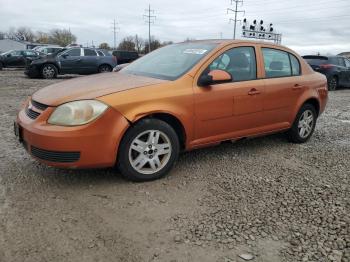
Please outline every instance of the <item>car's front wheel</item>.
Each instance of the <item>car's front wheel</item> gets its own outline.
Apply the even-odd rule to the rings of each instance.
[[[157,179],[166,175],[170,170],[176,161],[179,153],[179,140],[177,134],[171,126],[165,122],[157,119],[143,119],[130,128],[126,133],[123,138],[120,145],[118,155],[118,167],[123,176],[128,179],[134,181],[147,181]]]
[[[42,67],[41,71],[41,74],[44,79],[52,79],[56,77],[57,75],[57,69],[54,65],[50,64],[46,64]]]
[[[304,104],[299,111],[293,124],[291,128],[288,133],[290,141],[296,143],[303,143],[307,141],[312,135],[314,131],[316,123],[317,117],[317,113],[314,106],[311,104]]]

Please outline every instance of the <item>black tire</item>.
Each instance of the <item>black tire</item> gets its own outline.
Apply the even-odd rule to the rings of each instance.
[[[335,76],[333,76],[329,78],[327,83],[328,85],[328,90],[331,91],[335,91],[338,87],[338,78]]]
[[[317,117],[317,113],[315,107],[311,104],[305,103],[301,108],[298,113],[292,126],[288,132],[288,137],[291,142],[296,143],[304,143],[309,140],[313,133],[316,125]],[[312,124],[309,124],[310,130],[309,129],[307,136],[305,132],[304,136],[301,135],[302,133],[301,129],[304,128],[304,124],[307,125],[304,121],[302,124],[303,118],[307,114],[312,114],[312,120],[313,118]],[[306,114],[303,116],[304,112]],[[301,127],[298,126],[301,125]]]
[[[3,68],[3,64],[4,63],[0,62],[0,70],[4,69]]]
[[[42,78],[47,79],[52,79],[57,77],[58,71],[56,66],[52,64],[44,64],[41,69],[41,74]]]
[[[158,179],[166,175],[171,169],[177,160],[180,148],[179,142],[179,138],[174,130],[170,125],[163,121],[156,119],[143,119],[138,122],[134,125],[129,128],[123,138],[120,144],[118,152],[117,166],[123,177],[127,179],[132,181],[139,182],[148,181]],[[133,167],[131,161],[133,151],[132,152],[131,146],[134,145],[134,140],[144,133],[151,131],[159,131],[166,136],[171,146],[169,150],[171,154],[166,156],[166,161],[160,160],[163,161],[164,167],[159,166],[161,169],[151,174],[147,174],[140,172]],[[140,153],[136,152],[137,156],[135,158],[141,157],[145,158],[150,157],[150,160],[146,160],[151,162],[151,156],[147,156],[146,151],[144,151],[144,156]],[[145,149],[141,149],[141,151],[148,150],[148,145],[145,141]],[[140,167],[149,165],[150,166],[148,162]],[[161,156],[157,156],[158,161]],[[157,153],[154,153],[154,159]],[[154,152],[158,152],[155,149]]]
[[[113,68],[109,65],[105,64],[101,65],[100,65],[98,69],[98,72],[101,73],[112,72]]]

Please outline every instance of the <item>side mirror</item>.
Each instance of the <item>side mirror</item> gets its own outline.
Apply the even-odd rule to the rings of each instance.
[[[232,76],[227,72],[223,70],[216,69],[211,71],[207,74],[205,74],[201,75],[198,81],[198,85],[203,87],[208,86],[214,84],[218,84],[222,83],[231,82],[232,80]]]

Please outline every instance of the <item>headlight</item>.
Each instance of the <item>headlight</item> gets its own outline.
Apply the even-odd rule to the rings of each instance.
[[[57,107],[51,115],[48,120],[48,124],[67,126],[72,126],[83,125],[88,123],[92,121],[104,113],[108,106],[103,103],[96,100],[83,100],[79,101],[76,101],[63,104]]]

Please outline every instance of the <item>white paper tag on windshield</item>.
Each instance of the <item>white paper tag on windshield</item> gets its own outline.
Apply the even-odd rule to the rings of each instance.
[[[196,54],[201,55],[207,52],[207,50],[203,49],[187,49],[183,51],[185,52],[183,53],[188,54]]]

